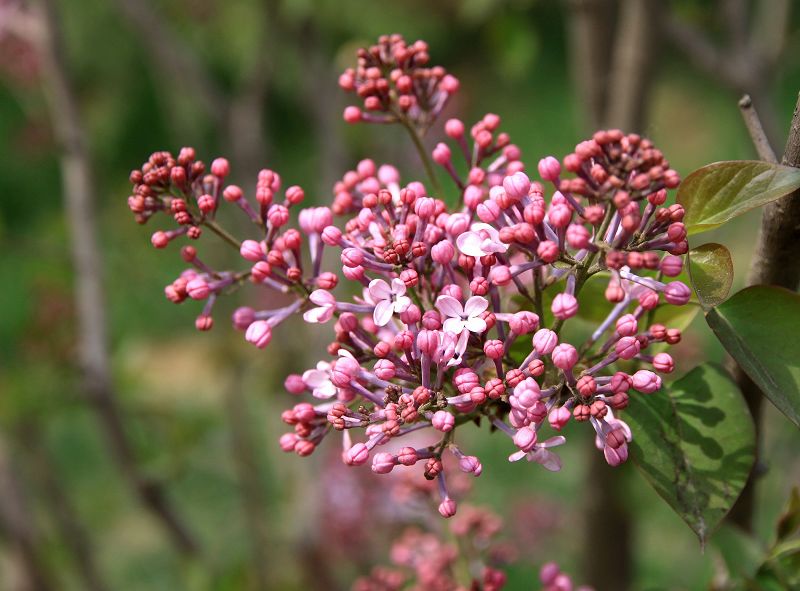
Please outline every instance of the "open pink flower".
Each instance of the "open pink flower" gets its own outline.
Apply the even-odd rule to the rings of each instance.
[[[470,230],[459,235],[456,241],[457,246],[463,254],[474,257],[479,257],[495,253],[504,253],[508,250],[509,246],[500,241],[499,232],[496,228],[486,223],[476,222],[471,225]]]
[[[478,296],[473,296],[469,298],[464,306],[456,299],[447,295],[440,295],[436,301],[436,306],[441,313],[447,317],[443,324],[444,331],[459,334],[464,330],[480,334],[487,329],[486,323],[481,316],[488,306],[488,302],[485,298]]]
[[[460,333],[461,334],[443,331],[433,331],[436,333],[438,340],[437,346],[431,355],[432,361],[438,365],[445,365],[449,367],[460,365],[463,359],[463,355],[466,349],[469,332],[465,330]]]
[[[312,389],[312,393],[316,398],[325,399],[329,399],[337,394],[337,389],[330,379],[330,362],[321,361],[316,364],[316,369],[307,370],[302,375],[302,381],[308,388]]]
[[[304,320],[309,323],[325,323],[334,315],[336,301],[333,295],[329,292],[325,290],[319,289],[311,293],[309,297],[310,301],[318,305],[318,307],[310,309],[303,314]]]
[[[534,462],[538,463],[548,470],[555,472],[560,471],[562,464],[560,457],[556,454],[547,448],[559,446],[566,442],[565,436],[556,436],[548,439],[543,442],[537,442],[530,451],[527,452],[520,450],[514,453],[509,456],[509,461],[514,462],[525,458],[530,462]]]
[[[375,305],[373,316],[373,320],[377,326],[384,326],[389,323],[393,314],[404,312],[412,303],[409,297],[405,296],[406,290],[406,284],[401,280],[396,278],[391,281],[391,286],[385,281],[381,279],[375,279],[371,281],[368,287],[368,293]]]

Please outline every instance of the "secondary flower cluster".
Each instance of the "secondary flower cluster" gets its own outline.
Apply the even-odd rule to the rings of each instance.
[[[206,228],[239,251],[243,264],[237,269],[215,270],[200,258],[194,246],[183,246],[182,257],[191,266],[166,288],[166,296],[175,303],[190,299],[206,302],[195,326],[208,331],[216,298],[248,283],[295,298],[290,304],[272,309],[238,308],[232,322],[255,347],[266,348],[276,327],[293,314],[302,314],[306,323],[333,326],[328,358],[301,374],[287,377],[285,387],[293,396],[309,395],[281,414],[290,430],[279,439],[282,449],[306,457],[336,431],[340,434],[343,462],[353,466],[369,464],[377,475],[421,463],[426,478],[437,481],[441,516],[453,517],[457,507],[447,483],[442,457],[452,455],[461,471],[479,477],[483,469],[480,460],[454,439],[455,430],[468,424],[488,425],[509,437],[510,461],[527,460],[558,471],[562,461],[552,450],[567,440],[559,433],[570,420],[591,425],[606,462],[615,466],[627,460],[632,433],[616,412],[626,407],[631,393],[652,394],[661,388],[661,375],[673,371],[673,359],[663,348],[681,340],[680,331],[652,321],[658,307],[688,304],[691,290],[674,278],[682,272],[687,237],[680,205],[665,206],[667,191],[680,181],[660,152],[646,139],[616,130],[598,132],[562,161],[547,156],[537,165],[542,184],[526,176],[518,148],[499,130],[500,118],[489,113],[469,129],[458,119],[447,120],[444,131],[464,160],[457,163],[449,144],[441,143],[420,158],[444,167],[460,199],[449,207],[434,175],[429,178],[430,188],[418,180],[402,183],[399,170],[364,159],[335,185],[332,207],[301,207],[305,196],[300,186],[282,187],[281,177],[271,170],[260,171],[253,201],[240,187],[225,182],[230,169],[226,159],[214,159],[209,169],[186,147],[176,156],[159,151],[130,176],[135,187],[128,204],[141,224],[158,214],[173,221],[152,235],[152,244],[161,249],[180,237],[196,240]],[[371,67],[390,76],[389,103],[410,95],[426,117],[436,117],[446,76],[436,69],[418,70],[428,61],[424,45],[406,46],[399,37],[389,37],[359,55],[359,70],[345,73],[343,85],[360,89],[374,79]],[[222,228],[215,216],[225,202],[253,222],[253,235],[241,241]],[[599,303],[606,305],[605,318],[584,334],[569,321],[586,305],[596,309]],[[607,282],[602,302],[586,300],[582,287],[599,278]],[[403,91],[402,76],[440,82]],[[408,434],[424,431],[433,440],[425,445],[404,444]],[[324,249],[335,253],[339,262],[332,270],[322,270]],[[422,147],[418,125],[409,129]],[[377,81],[367,98],[383,91]],[[339,226],[333,223],[334,214],[344,218]],[[336,290],[343,278],[349,287]]]

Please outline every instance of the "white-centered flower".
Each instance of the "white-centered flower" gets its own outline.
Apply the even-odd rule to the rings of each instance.
[[[411,304],[410,298],[405,296],[406,290],[406,284],[401,280],[397,278],[392,280],[391,285],[381,279],[375,279],[371,281],[368,287],[368,292],[371,299],[375,304],[373,319],[377,326],[384,326],[390,322],[393,313],[401,313],[407,309]]]
[[[464,330],[480,334],[486,330],[487,326],[481,315],[489,306],[488,300],[480,296],[473,296],[468,299],[463,307],[457,299],[447,295],[440,295],[436,301],[436,307],[446,318],[443,323],[443,330],[458,335]]]
[[[456,241],[457,246],[462,253],[476,258],[495,253],[505,253],[510,246],[500,241],[499,231],[491,225],[480,222],[476,222],[471,225],[470,230],[459,235]]]

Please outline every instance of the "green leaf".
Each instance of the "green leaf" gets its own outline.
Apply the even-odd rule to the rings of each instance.
[[[781,288],[769,286],[753,286],[738,292],[724,303],[710,310],[706,316],[707,322],[725,348],[774,405],[796,425],[800,426],[800,295]]]
[[[779,519],[776,528],[778,541],[785,540],[795,532],[800,526],[800,490],[795,486],[792,490],[786,509]]]
[[[689,266],[689,273],[692,285],[704,310],[721,304],[728,296],[733,282],[734,272],[730,253],[725,246],[714,243],[707,243],[691,250],[688,254]]]
[[[724,369],[711,363],[696,367],[680,379],[665,386],[661,391],[648,395],[637,395],[632,398],[624,418],[632,428],[631,455],[644,476],[657,492],[693,530],[704,545],[738,497],[750,473],[755,457],[755,431],[753,422],[739,389]]]
[[[756,538],[746,533],[738,527],[727,524],[723,524],[714,536],[712,544],[720,553],[728,573],[738,578],[752,579],[764,561],[765,550]]]
[[[678,191],[677,200],[686,210],[684,221],[689,234],[710,230],[750,210],[785,196],[800,187],[800,169],[758,161],[727,161],[710,164],[691,173],[681,184]]]

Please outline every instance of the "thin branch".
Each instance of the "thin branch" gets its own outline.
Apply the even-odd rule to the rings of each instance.
[[[267,550],[269,542],[266,530],[267,517],[264,508],[264,495],[260,480],[260,469],[254,449],[253,439],[246,399],[243,391],[242,368],[234,368],[231,384],[225,389],[225,404],[231,440],[231,454],[236,470],[245,521],[245,527],[250,538],[250,546],[255,583],[254,588],[260,591],[264,591],[270,588],[270,573]]]
[[[800,260],[797,256],[797,246],[800,242],[800,189],[791,194],[765,206],[759,234],[746,281],[747,285],[765,284],[781,286],[795,291],[800,283]],[[744,489],[729,515],[729,519],[747,531],[752,531],[755,505],[755,485],[761,472],[760,453],[761,441],[757,453],[757,464]],[[781,164],[800,168],[800,98],[799,94]],[[764,395],[743,371],[736,367],[736,378],[756,424],[760,426]]]
[[[740,100],[738,104],[745,124],[749,133],[754,146],[761,160],[772,163],[777,163],[777,158],[773,149],[769,142],[757,112],[749,95],[744,95]]]
[[[601,127],[606,109],[608,78],[608,64],[610,57],[610,43],[613,28],[614,0],[565,0],[569,11],[568,28],[570,61],[574,84],[578,90],[580,104],[584,106],[586,119],[585,126],[593,131]]]
[[[199,550],[196,543],[169,503],[161,486],[140,472],[132,445],[126,434],[111,376],[106,329],[105,300],[103,290],[101,249],[99,245],[95,215],[95,193],[90,161],[76,97],[73,92],[64,59],[65,54],[54,0],[41,0],[41,7],[45,34],[38,40],[45,73],[51,118],[62,149],[61,161],[63,190],[71,236],[72,257],[75,269],[75,296],[78,319],[78,338],[84,391],[104,430],[119,468],[142,503],[168,531],[176,547],[185,554],[194,554]]]
[[[73,556],[79,573],[87,591],[105,591],[109,588],[102,579],[94,557],[95,553],[87,531],[81,522],[73,505],[61,482],[57,468],[44,443],[38,427],[29,423],[22,426],[18,431],[30,459],[27,463],[33,472],[33,477],[39,484],[44,495],[44,499],[53,515],[63,544]]]
[[[626,131],[642,132],[646,118],[647,99],[653,77],[656,51],[659,45],[656,17],[657,11],[652,0],[627,0],[621,7],[620,20],[614,45],[610,82],[608,89],[606,113],[602,125],[618,127]]]
[[[4,437],[0,432],[0,527],[10,537],[19,553],[30,591],[48,591],[55,588],[46,567],[44,559],[41,555],[41,546],[38,532],[35,527],[35,519],[26,501],[27,498],[14,471]]]

